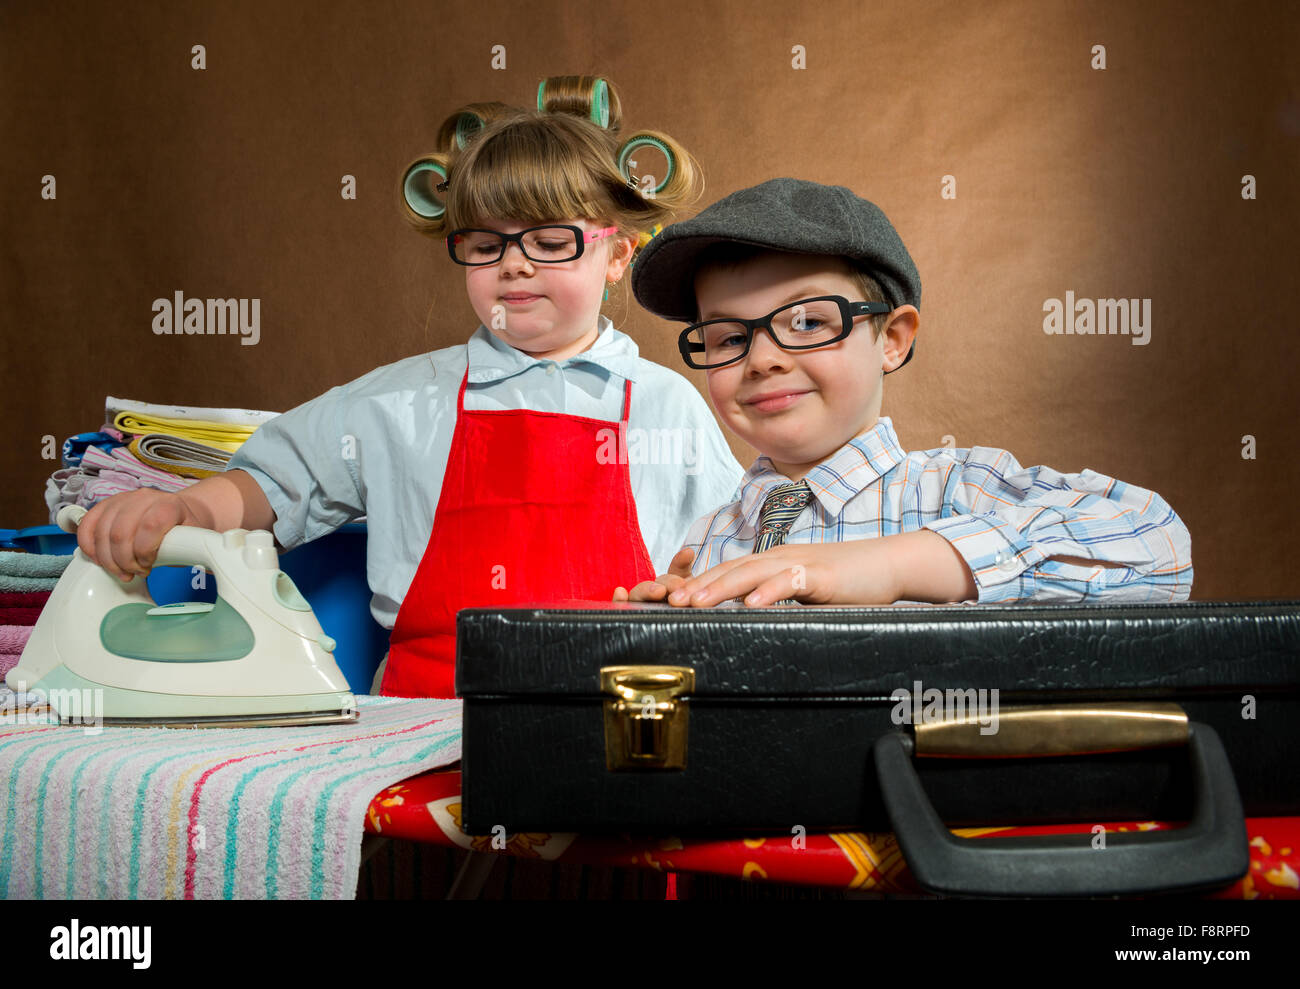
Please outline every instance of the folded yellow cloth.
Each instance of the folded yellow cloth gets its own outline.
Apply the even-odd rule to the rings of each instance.
[[[234,425],[196,420],[174,419],[131,412],[120,412],[114,417],[113,424],[120,432],[134,434],[163,433],[192,440],[233,453],[252,435],[257,427]]]

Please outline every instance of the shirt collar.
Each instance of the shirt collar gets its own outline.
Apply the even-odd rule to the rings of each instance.
[[[837,517],[851,498],[894,468],[906,455],[899,442],[889,417],[880,417],[870,430],[852,439],[828,458],[812,468],[805,477],[814,496],[829,516]],[[789,478],[779,472],[766,455],[759,457],[742,478],[741,514],[745,522],[755,525],[764,502],[773,489],[790,482]]]
[[[601,315],[598,322],[599,335],[590,348],[563,361],[555,362],[548,359],[539,359],[512,347],[500,340],[481,324],[469,340],[467,351],[469,383],[480,384],[504,380],[538,365],[557,364],[562,368],[585,363],[593,364],[621,377],[635,382],[640,350],[631,338],[615,329],[608,317]]]

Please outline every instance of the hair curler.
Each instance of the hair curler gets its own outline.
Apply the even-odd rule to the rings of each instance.
[[[445,119],[437,134],[436,143],[439,150],[445,153],[463,150],[486,125],[511,109],[498,101],[468,104]]]
[[[662,180],[657,183],[653,191],[657,194],[665,189],[677,170],[677,162],[675,154],[663,140],[648,133],[640,133],[634,135],[624,142],[618,152],[617,165],[620,173],[639,191],[643,191],[644,187],[634,179],[629,170],[632,155],[640,148],[652,148],[662,153],[667,163],[667,171]]]
[[[424,156],[411,164],[402,175],[402,199],[413,220],[422,221],[440,220],[445,213],[445,203],[436,190],[444,186],[448,176],[445,163],[435,156]]]
[[[539,83],[537,94],[537,108],[539,112],[562,113],[584,116],[603,129],[616,131],[621,121],[621,115],[617,101],[605,79],[600,77],[568,76],[556,76],[545,79]]]

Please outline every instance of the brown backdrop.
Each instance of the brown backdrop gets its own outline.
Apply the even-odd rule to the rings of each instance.
[[[6,3],[0,10],[3,270],[0,274],[3,366],[0,527],[45,524],[43,439],[99,428],[105,395],[188,405],[286,409],[388,361],[464,341],[476,325],[458,272],[440,247],[407,229],[395,208],[395,178],[453,108],[477,100],[529,103],[546,74],[604,73],[621,88],[627,125],[664,128],[696,152],[706,172],[706,202],[781,173],[850,187],[884,207],[913,253],[923,279],[922,329],[914,362],[887,380],[885,405],[907,449],[986,443],[1068,472],[1088,467],[1161,492],[1193,532],[1196,598],[1300,597],[1295,509],[1296,289],[1300,99],[1296,5],[1192,3],[821,3],[804,12],[784,1],[625,3],[225,3],[204,8],[129,0],[117,3]],[[153,334],[151,302],[180,290],[189,297],[261,299],[261,341]],[[1043,329],[1045,299],[1150,298],[1151,342],[1137,347],[1128,336],[1049,336]],[[608,309],[649,358],[682,370],[671,325],[642,312],[627,295]],[[340,197],[342,176],[356,176],[357,199]],[[42,176],[56,177],[57,199],[42,199]],[[206,69],[191,69],[192,46],[205,46]],[[492,46],[505,45],[506,69],[492,69]],[[1242,198],[1243,175],[1255,176],[1257,199]]]

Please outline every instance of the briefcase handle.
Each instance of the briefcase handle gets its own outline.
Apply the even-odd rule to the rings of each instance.
[[[1247,873],[1249,853],[1243,813],[1234,777],[1220,739],[1208,724],[1188,723],[1187,744],[1193,771],[1195,804],[1192,819],[1185,828],[1165,831],[1106,833],[1103,847],[1094,847],[1094,834],[965,839],[952,834],[938,817],[913,766],[914,740],[902,731],[881,735],[874,747],[874,759],[887,813],[910,871],[924,889],[945,895],[998,897],[1053,896],[1081,897],[1193,891],[1227,885]]]

